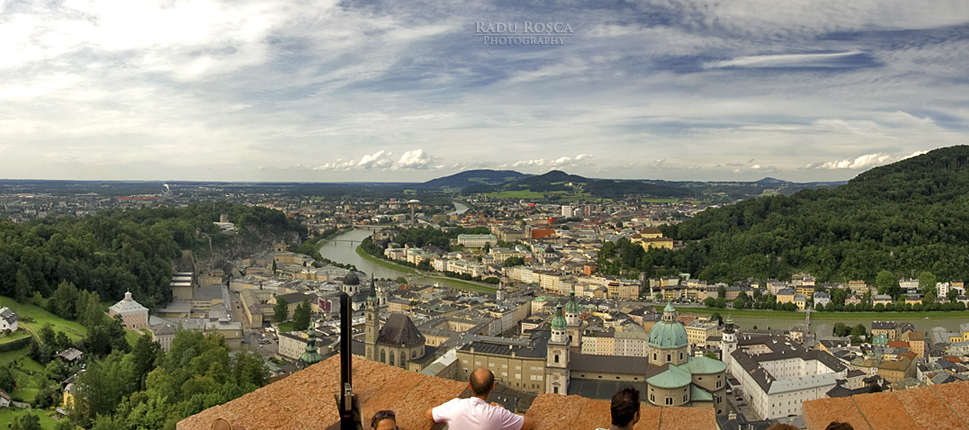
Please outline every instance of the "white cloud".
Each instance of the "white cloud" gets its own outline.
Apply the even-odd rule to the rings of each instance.
[[[416,149],[404,153],[393,167],[393,169],[426,169],[434,166],[435,158],[430,156],[423,151],[423,149]]]
[[[581,165],[592,165],[590,161],[582,162],[595,157],[591,154],[580,154],[574,157],[563,156],[557,159],[552,160],[542,159],[523,160],[514,163],[511,167],[546,167],[552,169]]]
[[[837,63],[832,61],[860,54],[863,52],[857,51],[848,51],[850,52],[834,53],[797,54],[748,56],[735,58],[736,59],[704,63],[704,68],[747,67],[754,68],[785,67],[837,67]]]
[[[805,167],[812,169],[827,169],[831,170],[842,169],[865,169],[881,165],[886,164],[894,158],[889,155],[882,153],[873,153],[859,156],[853,159],[847,159],[831,161],[821,163],[811,164]]]

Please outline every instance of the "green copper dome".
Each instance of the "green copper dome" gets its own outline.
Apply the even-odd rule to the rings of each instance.
[[[565,330],[567,327],[567,323],[563,313],[561,305],[558,305],[556,313],[552,320],[551,325],[552,330]]]
[[[579,307],[574,297],[574,291],[572,296],[566,304],[564,308],[564,313],[576,314],[580,313]]]
[[[664,314],[662,320],[654,325],[650,331],[650,336],[649,345],[654,348],[667,349],[672,349],[684,347],[688,345],[688,339],[685,328],[682,324],[676,321],[676,311],[669,302],[664,310]]]

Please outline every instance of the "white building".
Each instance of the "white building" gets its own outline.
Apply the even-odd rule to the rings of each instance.
[[[18,330],[18,324],[19,316],[11,309],[7,307],[2,307],[4,308],[0,308],[0,332],[7,330],[14,332]]]
[[[752,336],[738,335],[731,346],[723,350],[733,350],[728,361],[728,372],[740,382],[742,395],[756,413],[764,419],[774,419],[794,415],[801,415],[801,406],[804,401],[825,398],[828,391],[837,386],[837,380],[846,378],[848,368],[836,358],[825,352],[816,350],[808,351],[798,344],[782,337],[770,336]]]

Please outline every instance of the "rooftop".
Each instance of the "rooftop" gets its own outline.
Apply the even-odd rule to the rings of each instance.
[[[849,397],[822,399],[804,402],[803,407],[803,415],[808,430],[822,430],[832,421],[849,422],[856,430],[901,429],[969,429],[969,381],[923,387],[901,391],[857,395]]]
[[[337,355],[288,377],[220,406],[212,407],[177,423],[177,430],[209,429],[216,419],[223,418],[231,423],[251,430],[272,428],[309,429],[338,428],[339,418],[333,395],[338,390],[340,374],[340,361]],[[353,388],[360,401],[361,413],[365,421],[379,410],[391,409],[396,412],[400,430],[429,430],[432,424],[423,417],[424,411],[465,393],[466,383],[415,373],[367,360],[354,358]],[[539,394],[525,414],[535,420],[537,428],[587,429],[608,426],[610,422],[610,401],[590,399],[573,395]],[[649,407],[642,406],[640,422],[633,428],[637,430],[670,430],[716,428],[714,409],[702,408]],[[363,422],[364,428],[369,427],[369,422]]]

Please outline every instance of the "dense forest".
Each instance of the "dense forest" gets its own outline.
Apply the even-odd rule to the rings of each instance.
[[[811,273],[820,281],[864,280],[874,284],[879,271],[887,271],[897,277],[917,277],[920,272],[929,271],[942,280],[965,279],[969,262],[969,164],[969,146],[956,146],[942,149],[865,172],[839,188],[804,190],[790,196],[761,197],[725,207],[709,209],[680,224],[662,227],[666,236],[686,241],[686,246],[678,251],[656,250],[645,252],[620,244],[602,252],[601,267],[613,271],[640,271],[652,274],[688,272],[705,280],[729,282],[744,278],[766,279],[771,278],[788,279],[796,272]]]
[[[135,210],[107,210],[83,218],[65,217],[38,220],[20,224],[0,219],[0,295],[9,296],[22,303],[36,293],[49,298],[57,286],[63,282],[71,283],[80,289],[96,292],[104,300],[120,300],[126,291],[131,291],[146,307],[153,308],[170,299],[169,283],[172,273],[172,260],[180,256],[182,250],[190,250],[203,255],[234,240],[258,241],[268,236],[305,233],[305,228],[280,212],[264,208],[220,203],[211,203],[182,208],[160,207]],[[237,235],[223,234],[213,223],[223,214],[240,229]]]

